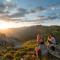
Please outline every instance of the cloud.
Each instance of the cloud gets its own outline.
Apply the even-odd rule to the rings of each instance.
[[[35,13],[39,12],[42,13],[46,12],[50,10],[51,11],[58,9],[60,9],[60,3],[56,3],[54,4],[50,4],[45,7],[41,6],[38,6],[30,10],[29,14]]]
[[[47,20],[45,21],[49,20],[53,20],[58,18],[58,16],[54,15],[56,16],[39,16],[41,20]]]
[[[50,4],[49,3],[48,8],[52,10],[60,9],[60,3],[56,3],[54,4]]]
[[[3,3],[0,3],[0,8],[5,8],[5,7]]]
[[[56,8],[60,8],[60,4],[50,4],[50,5],[48,5],[48,7],[38,6],[29,10],[28,9],[17,7],[16,4],[12,2],[6,2],[4,3],[2,2],[2,3],[0,3],[0,16],[3,16],[3,17],[9,17],[7,19],[9,21],[10,20],[10,21],[18,21],[18,22],[21,21],[21,22],[44,22],[44,21],[48,21],[48,20],[54,20],[54,19],[58,19],[60,17],[60,14],[57,16],[56,13],[54,15],[53,12],[51,12],[52,13],[52,15],[48,14],[48,16],[44,16],[44,14],[41,14],[44,13],[45,10],[45,13],[47,12],[47,13],[50,13],[48,12],[51,9],[51,10],[55,10]],[[34,15],[34,17],[30,20],[30,19],[27,19],[25,18],[26,17],[26,15],[29,15],[30,14],[40,13],[40,16],[38,16],[39,14],[36,14],[36,16]],[[30,18],[31,16],[30,17],[28,16],[28,18]],[[23,18],[21,19],[21,18]],[[46,14],[45,14],[46,15]],[[6,19],[5,20],[6,20]]]
[[[45,10],[45,8],[41,6],[34,8],[30,10],[30,14],[31,13],[41,12]]]
[[[52,6],[55,7],[59,7],[60,5],[60,3],[53,3],[55,4],[50,4],[47,6],[52,7]]]
[[[58,18],[58,16],[38,16],[34,17],[30,20],[25,19],[27,20],[23,20],[23,21],[28,22],[42,22],[50,20],[53,20]]]
[[[1,1],[0,4],[0,14],[2,13],[4,14],[2,15],[9,14],[9,12],[13,10],[15,7],[16,9],[16,5],[14,3],[10,2]]]
[[[21,8],[20,7],[18,8],[14,3],[10,2],[1,2],[0,5],[0,18],[4,17],[2,20],[4,20],[4,19],[6,16],[7,20],[5,19],[7,21],[11,20],[9,21],[13,21],[15,20],[10,18],[15,18],[24,17],[27,13],[28,15],[28,13],[27,9]],[[1,19],[0,19],[0,20],[1,20]]]
[[[31,18],[33,19],[28,19],[24,17],[12,18],[11,19],[16,22],[42,22],[40,23],[47,21],[51,21],[59,18],[59,16],[58,15],[50,16],[45,16],[41,15],[43,16],[36,16]]]
[[[14,21],[8,17],[4,16],[1,16],[0,19],[0,21],[4,21],[9,22]]]
[[[0,13],[3,13],[5,8],[5,6],[1,1],[0,6]]]
[[[21,17],[24,17],[26,15],[33,14],[31,13],[36,14],[34,13],[45,11],[45,8],[41,7],[37,7],[35,8],[34,8],[30,10],[22,8],[18,8],[16,9],[18,12],[11,15],[10,17],[19,17],[17,18]]]
[[[9,17],[13,18],[16,17],[14,18],[20,17],[24,17],[27,13],[28,15],[28,13],[27,9],[21,8],[17,8],[16,11],[18,12],[16,12],[11,15],[9,15]]]
[[[24,21],[31,22],[42,22],[50,20],[53,20],[58,18],[58,16],[38,16],[33,18],[31,19],[33,20],[26,20]]]

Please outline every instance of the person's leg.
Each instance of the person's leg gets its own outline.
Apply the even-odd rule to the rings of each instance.
[[[42,56],[42,60],[48,60],[48,56]]]
[[[38,56],[38,59],[41,60],[42,60],[42,57],[40,53]]]
[[[48,60],[48,55],[44,56],[46,57],[46,60]]]

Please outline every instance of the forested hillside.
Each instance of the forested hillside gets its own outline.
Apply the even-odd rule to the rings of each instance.
[[[36,39],[36,36],[39,32],[46,40],[47,38],[47,36],[51,33],[53,33],[55,36],[58,42],[60,39],[60,26],[44,26],[39,25],[35,26],[28,27],[16,28],[7,30],[7,34],[6,32],[2,33],[5,34],[8,39],[9,41],[9,39],[13,39],[19,41],[20,41],[20,43],[27,41],[27,40]]]

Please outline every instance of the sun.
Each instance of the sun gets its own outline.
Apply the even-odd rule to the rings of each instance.
[[[3,21],[0,21],[0,29],[8,29],[8,27],[9,27],[7,23]]]
[[[14,28],[15,24],[12,23],[14,22],[12,22],[0,21],[0,31],[2,28],[2,30],[10,28]]]
[[[0,30],[6,30],[4,29],[14,28],[18,27],[18,24],[17,24],[13,22],[12,22],[0,21]]]

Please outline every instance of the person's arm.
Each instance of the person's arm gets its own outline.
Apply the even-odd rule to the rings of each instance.
[[[48,41],[51,41],[51,38],[48,38]]]
[[[54,37],[52,37],[52,43],[56,44],[56,41]]]

